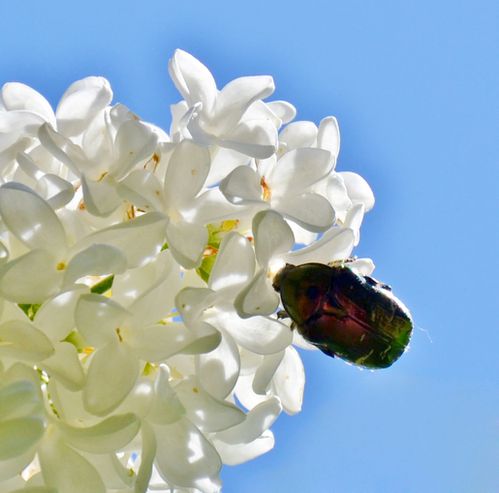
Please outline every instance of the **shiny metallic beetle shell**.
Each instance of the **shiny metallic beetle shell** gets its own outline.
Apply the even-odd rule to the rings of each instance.
[[[300,334],[308,341],[330,356],[337,356],[356,365],[372,369],[389,367],[401,356],[409,342],[413,326],[410,313],[403,303],[394,296],[389,287],[369,277],[356,274],[346,263],[331,266],[317,263],[308,263],[296,266],[288,264],[278,272],[274,279],[273,286],[280,294],[284,309],[293,321]]]

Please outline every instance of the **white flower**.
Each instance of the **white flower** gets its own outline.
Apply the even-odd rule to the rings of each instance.
[[[265,453],[275,445],[271,427],[282,411],[292,415],[301,410],[306,373],[295,346],[312,349],[277,313],[281,301],[272,284],[274,274],[284,263],[327,262],[349,258],[358,241],[363,216],[375,203],[369,184],[356,173],[335,170],[341,140],[336,119],[328,117],[318,124],[293,120],[297,111],[285,101],[263,102],[275,89],[270,76],[241,77],[218,90],[210,71],[190,54],[178,50],[170,62],[170,74],[183,99],[172,107],[171,135],[142,120],[121,104],[111,106],[112,92],[106,79],[91,76],[76,82],[67,89],[54,113],[44,96],[21,83],[4,84],[0,97],[0,488],[5,492],[81,493],[143,493],[157,491],[184,493],[216,493],[221,490],[220,471],[223,464],[237,465]],[[369,259],[355,259],[349,265],[365,276],[375,268]]]

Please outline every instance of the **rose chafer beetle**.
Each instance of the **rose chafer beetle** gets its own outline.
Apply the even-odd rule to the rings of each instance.
[[[348,266],[348,262],[327,264],[309,263],[296,266],[288,264],[277,273],[273,282],[274,289],[279,292],[286,314],[291,318],[300,334],[308,341],[330,356],[337,356],[356,365],[372,369],[386,368],[392,365],[403,353],[409,342],[413,326],[412,318],[409,311],[402,302],[393,295],[390,287],[370,277],[357,274]]]

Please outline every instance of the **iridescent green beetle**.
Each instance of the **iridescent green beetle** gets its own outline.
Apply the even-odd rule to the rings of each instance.
[[[409,342],[413,326],[410,313],[403,303],[392,294],[390,287],[368,276],[362,276],[354,272],[346,263],[327,265],[316,263],[308,263],[296,266],[287,263],[276,275],[273,282],[274,289],[279,292],[285,310],[302,336],[308,341],[330,356],[337,356],[356,365],[372,369],[385,368],[391,366],[403,353]]]

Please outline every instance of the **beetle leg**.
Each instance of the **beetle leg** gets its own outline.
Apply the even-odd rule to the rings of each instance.
[[[330,262],[329,261],[327,265],[331,267],[338,267],[338,266],[342,267],[346,264],[354,262],[359,257],[355,256],[352,256],[345,259],[337,260],[335,260]]]
[[[284,310],[279,310],[277,313],[277,318],[280,319],[290,318],[289,314]]]

